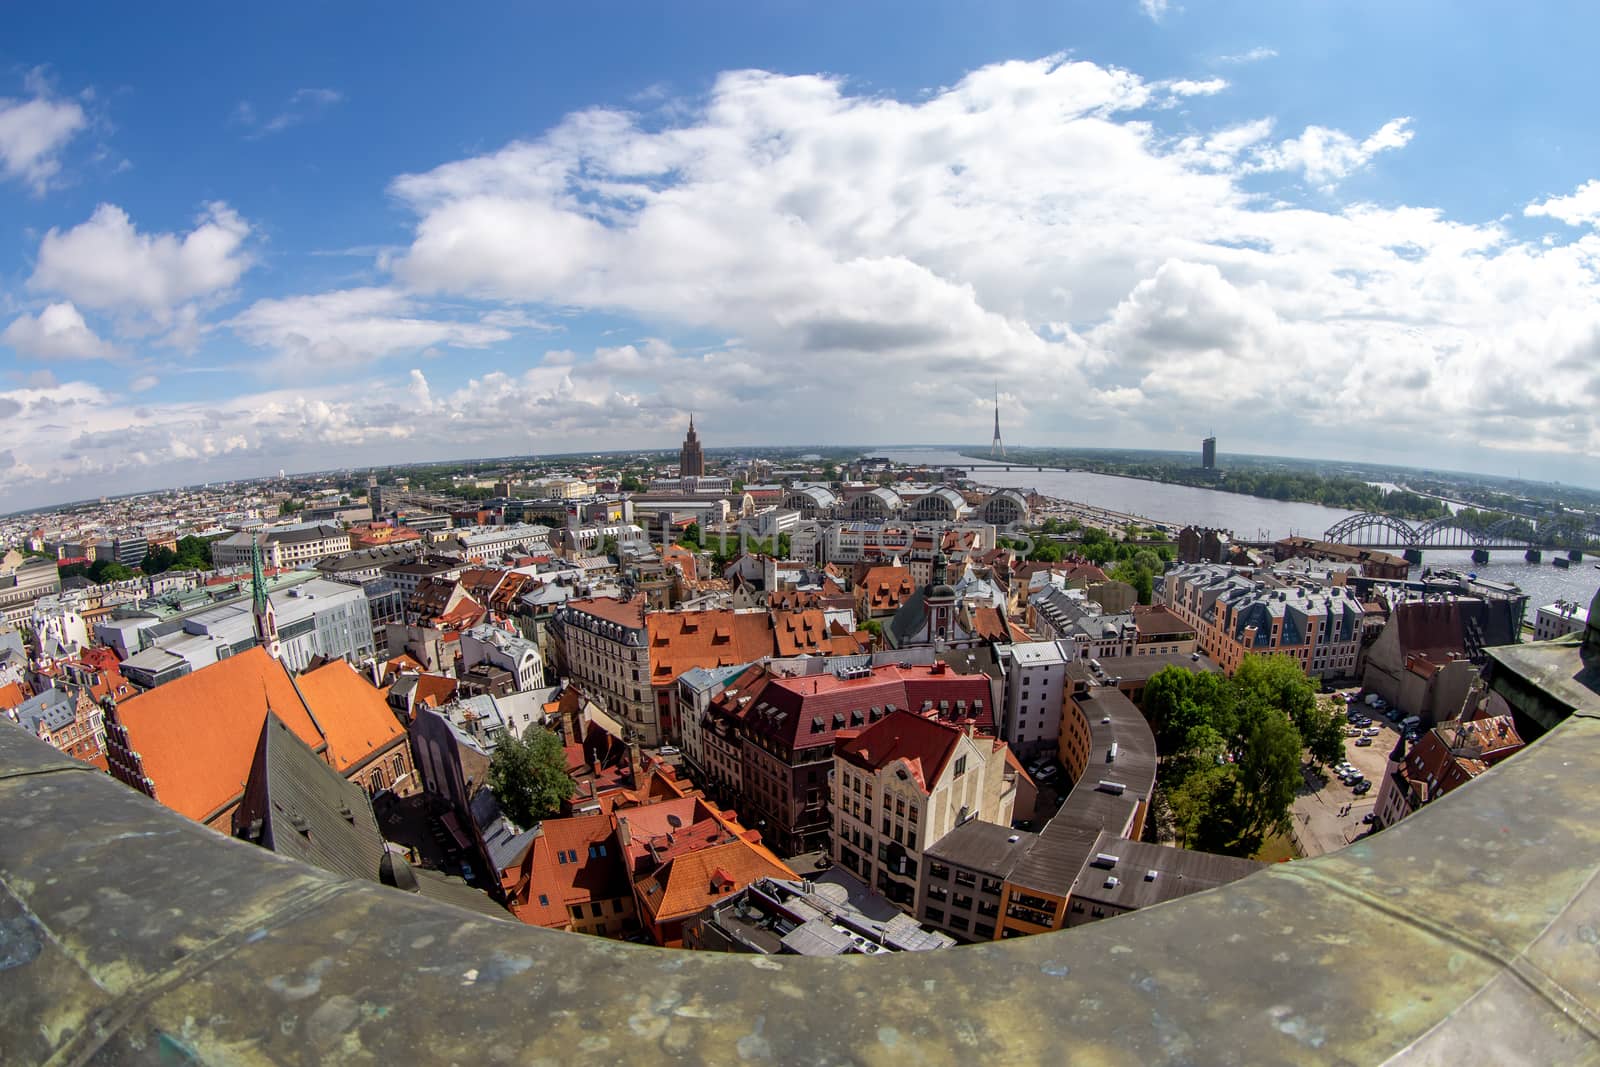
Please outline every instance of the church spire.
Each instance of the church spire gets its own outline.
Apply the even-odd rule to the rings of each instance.
[[[1005,458],[1005,451],[1001,436],[998,397],[998,384],[996,380],[994,398],[994,431],[991,449],[991,458]]]
[[[252,614],[257,642],[272,658],[279,659],[281,655],[281,645],[276,624],[275,613],[267,591],[259,537],[252,539]]]

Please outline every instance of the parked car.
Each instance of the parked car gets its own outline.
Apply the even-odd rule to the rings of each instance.
[[[1039,769],[1033,776],[1037,781],[1047,781],[1057,773],[1057,768],[1054,766],[1046,766]]]
[[[671,745],[663,745],[658,749],[658,753],[662,756],[674,756],[679,754],[679,749]]]
[[[1355,741],[1355,745],[1359,747],[1370,747],[1373,743],[1373,739],[1370,737],[1364,736],[1359,738]]]
[[[1362,822],[1369,825],[1375,823],[1375,812],[1369,811],[1363,817]]]
[[[1365,795],[1372,787],[1372,783],[1367,780],[1363,780],[1356,783],[1353,787],[1353,792],[1357,795]]]
[[[1364,737],[1369,738],[1379,736],[1381,730],[1375,726],[1370,726],[1362,731]]]

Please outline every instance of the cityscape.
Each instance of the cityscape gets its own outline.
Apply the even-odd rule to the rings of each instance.
[[[1529,189],[1492,224],[1460,204],[1424,210],[1397,160],[1426,146],[1427,108],[1298,133],[1216,108],[1307,44],[1277,12],[1273,48],[1212,28],[1186,74],[1060,51],[1041,59],[940,51],[937,79],[810,42],[818,60],[745,69],[713,48],[674,74],[699,90],[606,68],[541,100],[511,129],[474,119],[339,171],[340,139],[390,128],[356,86],[417,103],[386,71],[330,86],[338,65],[308,55],[295,84],[234,77],[218,126],[229,145],[195,150],[181,225],[143,189],[170,144],[135,139],[159,79],[49,33],[21,33],[0,107],[0,192],[20,205],[5,234],[26,250],[0,295],[0,1062],[586,1062],[628,1055],[701,1062],[1600,1062],[1593,929],[1600,841],[1578,807],[1600,767],[1600,432],[1592,411],[1595,179]],[[1108,49],[1204,20],[1172,3],[1139,0],[1117,15],[1057,13]],[[323,182],[333,212],[372,165],[403,231],[366,213],[272,227]],[[541,26],[588,56],[604,51],[584,17],[502,15],[507,36]],[[318,164],[219,189],[300,137]],[[396,26],[437,33],[468,83],[468,39],[404,4]],[[1523,277],[1548,287],[1544,316],[1511,311]],[[330,41],[371,28],[337,14]],[[676,41],[699,16],[659,24]]]

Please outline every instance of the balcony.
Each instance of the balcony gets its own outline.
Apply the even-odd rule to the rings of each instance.
[[[220,837],[0,723],[0,1062],[229,1063],[408,1062],[728,1062],[738,1057],[782,1062],[1059,1063],[1080,1054],[1097,1062],[1329,1062],[1600,1063],[1600,876],[1600,821],[1588,815],[1593,783],[1600,778],[1600,701],[1592,701],[1524,752],[1383,833],[1328,856],[1274,867],[1218,890],[1065,932],[936,952],[863,959],[764,958],[659,950],[496,922],[371,884],[345,881]],[[773,989],[793,989],[806,1010],[776,1010]]]

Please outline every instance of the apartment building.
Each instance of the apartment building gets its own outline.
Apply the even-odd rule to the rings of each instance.
[[[260,538],[263,565],[270,569],[290,569],[310,566],[330,556],[339,556],[352,551],[350,534],[337,525],[317,523],[271,527],[258,531],[242,531],[212,543],[212,562],[217,569],[248,566],[251,562],[254,542]]]
[[[1016,771],[1003,741],[907,711],[896,710],[839,744],[834,758],[832,859],[914,916],[921,914],[924,852],[957,827],[972,819],[1009,826],[1017,788]]]
[[[653,746],[661,743],[660,722],[651,685],[649,634],[646,625],[646,597],[639,595],[627,600],[608,597],[572,599],[556,609],[548,627],[552,657],[558,673],[574,681],[584,693],[605,709],[611,716],[638,732],[642,743]]]
[[[1167,572],[1163,585],[1163,603],[1175,616],[1195,629],[1198,648],[1231,674],[1249,653],[1294,656],[1311,677],[1347,678],[1355,675],[1366,611],[1353,589],[1343,586],[1320,587],[1306,583],[1287,583],[1272,577],[1257,577],[1215,564],[1187,564]]]

